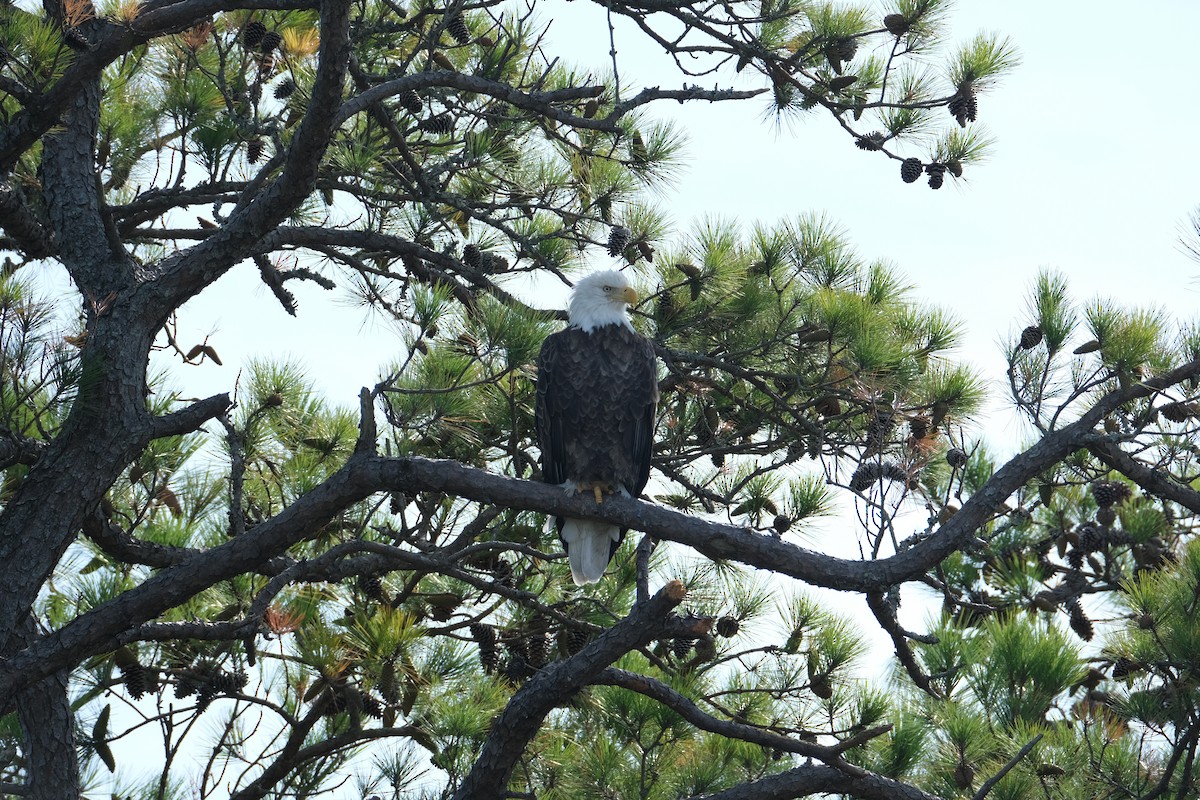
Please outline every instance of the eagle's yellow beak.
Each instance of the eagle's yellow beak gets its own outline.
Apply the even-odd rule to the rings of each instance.
[[[638,301],[638,296],[632,287],[625,287],[621,292],[620,296],[623,302],[627,303],[629,305],[635,305]]]

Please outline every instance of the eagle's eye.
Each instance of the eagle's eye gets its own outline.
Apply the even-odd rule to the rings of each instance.
[[[605,285],[607,286],[603,286],[603,291],[607,293],[611,292],[614,288],[610,286]]]

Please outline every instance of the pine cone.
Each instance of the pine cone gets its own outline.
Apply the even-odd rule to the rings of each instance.
[[[477,270],[482,267],[482,253],[479,247],[473,243],[469,243],[464,246],[462,257],[463,263],[472,268]]]
[[[454,127],[453,118],[448,114],[440,114],[423,120],[418,123],[417,127],[421,130],[438,135],[445,135],[451,133]]]
[[[673,641],[672,648],[672,653],[677,660],[681,660],[687,657],[694,647],[695,640],[691,638],[677,638]]]
[[[884,27],[892,34],[897,37],[905,35],[911,27],[911,23],[903,14],[893,13],[885,16],[883,20]]]
[[[295,91],[297,86],[293,78],[289,76],[279,83],[274,90],[273,94],[276,99],[285,99],[291,96]]]
[[[739,631],[740,625],[736,618],[729,616],[723,616],[717,620],[715,627],[717,634],[723,637],[728,638],[736,635]]]
[[[1200,408],[1194,403],[1174,402],[1161,406],[1158,410],[1162,417],[1171,422],[1178,423],[1182,423],[1195,416],[1200,415]]]
[[[216,689],[210,685],[206,684],[198,689],[197,694],[197,712],[204,712],[218,693]]]
[[[1091,553],[1103,549],[1105,542],[1104,537],[1098,529],[1090,525],[1085,525],[1081,527],[1079,534],[1078,549],[1084,553]]]
[[[360,588],[365,596],[376,601],[383,601],[382,581],[379,576],[363,574],[358,576],[358,581]]]
[[[852,475],[848,485],[849,490],[861,493],[867,490],[880,477],[877,463],[867,463],[859,466]]]
[[[267,31],[262,37],[259,46],[260,51],[264,54],[271,54],[282,43],[283,37],[277,31]]]
[[[1109,507],[1122,502],[1130,497],[1131,491],[1127,485],[1118,481],[1098,480],[1091,483],[1091,491],[1098,505],[1102,508]]]
[[[1071,598],[1065,602],[1066,608],[1069,614],[1069,622],[1071,627],[1079,637],[1085,641],[1090,641],[1094,636],[1094,629],[1092,624],[1085,614],[1078,598]]]
[[[610,231],[606,249],[611,257],[619,257],[625,249],[629,242],[631,234],[630,230],[623,226],[614,226]]]
[[[968,121],[975,122],[977,115],[977,98],[973,88],[968,85],[963,85],[949,103],[948,108],[949,112],[958,122],[964,128]]]
[[[1119,680],[1123,679],[1138,669],[1138,665],[1133,661],[1123,656],[1116,659],[1111,672],[1112,678]]]
[[[877,151],[882,149],[886,140],[885,134],[877,131],[865,135],[856,139],[856,146],[863,150],[872,151]]]
[[[1020,336],[1019,347],[1024,350],[1030,350],[1043,341],[1043,333],[1040,327],[1036,325],[1032,325],[1023,329]]]
[[[941,188],[944,183],[944,178],[947,168],[945,164],[935,162],[926,166],[925,170],[928,174],[928,184],[931,188],[936,190]]]
[[[246,158],[248,163],[255,164],[260,160],[263,153],[263,142],[261,138],[255,137],[248,141],[246,147]]]
[[[399,102],[410,114],[417,115],[423,110],[423,104],[417,91],[413,89],[404,89],[396,96]]]
[[[147,685],[145,668],[139,662],[135,661],[127,665],[121,667],[123,681],[126,689],[130,696],[135,700],[140,699],[146,692]]]
[[[858,47],[857,40],[852,38],[843,38],[830,43],[825,49],[825,56],[830,66],[836,74],[841,75],[843,71],[843,62],[848,61],[854,57]]]
[[[481,664],[485,672],[489,674],[495,672],[498,665],[497,637],[494,628],[488,625],[480,623],[476,623],[469,626],[470,633],[479,647]]]
[[[549,659],[548,656],[549,645],[547,637],[544,632],[531,633],[527,638],[526,643],[527,659],[531,667],[535,669],[540,669],[546,665]]]
[[[499,273],[507,271],[510,265],[507,259],[502,256],[492,253],[484,253],[482,257],[482,267],[484,271],[492,273]]]
[[[965,467],[968,462],[968,455],[962,448],[954,447],[948,450],[945,456],[946,462],[951,468],[956,470]]]
[[[877,452],[882,449],[888,444],[888,440],[895,426],[894,415],[890,409],[876,413],[866,430],[864,444],[866,451],[871,452]]]
[[[227,695],[239,692],[248,683],[248,675],[243,671],[228,672],[221,670],[209,679],[208,685],[218,694]]]
[[[262,41],[267,32],[265,25],[258,21],[252,21],[243,29],[242,39],[244,46],[249,49],[256,48]]]
[[[789,530],[792,524],[792,520],[787,516],[782,514],[777,514],[773,521],[772,526],[775,531],[780,534],[784,533]]]
[[[907,183],[914,183],[921,175],[924,169],[922,161],[914,157],[904,159],[901,165],[901,176],[903,181]]]
[[[457,13],[448,21],[446,29],[455,40],[460,44],[466,45],[471,41],[471,37],[463,16],[461,13]]]
[[[575,655],[585,647],[589,639],[587,632],[577,627],[564,627],[560,629],[559,640],[560,647],[567,656]]]

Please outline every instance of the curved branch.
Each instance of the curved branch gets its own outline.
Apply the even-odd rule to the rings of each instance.
[[[1095,435],[1086,439],[1083,443],[1093,455],[1109,466],[1132,480],[1149,493],[1168,499],[1194,512],[1200,513],[1200,492],[1173,480],[1167,472],[1147,467],[1124,451],[1114,442],[1106,437]]]
[[[815,795],[839,794],[866,800],[939,800],[939,798],[908,785],[872,773],[861,777],[853,777],[832,767],[827,766],[805,765],[774,775],[711,794],[695,797],[690,800],[790,800]]]
[[[845,762],[841,755],[841,747],[828,747],[798,740],[756,726],[716,718],[704,712],[690,699],[657,680],[625,670],[610,667],[602,672],[594,682],[598,684],[617,686],[646,696],[670,708],[697,728],[729,738],[738,739],[781,751],[794,753],[828,763],[847,775],[859,777],[870,774],[863,769]],[[875,735],[891,730],[888,726]]]
[[[735,526],[711,522],[629,498],[611,497],[598,506],[591,498],[563,493],[559,487],[502,476],[456,462],[415,457],[388,459],[361,453],[354,455],[343,468],[274,517],[232,541],[161,572],[111,602],[71,622],[0,665],[0,698],[71,663],[78,655],[97,652],[130,625],[145,622],[212,584],[255,569],[315,532],[342,509],[378,491],[414,492],[428,489],[498,506],[572,517],[601,519],[683,544],[712,559],[735,561],[831,589],[864,592],[881,591],[921,576],[969,539],[1011,493],[1075,450],[1105,415],[1126,402],[1149,395],[1200,372],[1200,359],[1155,378],[1102,396],[1078,421],[1050,434],[999,469],[936,534],[900,554],[870,562],[832,557]]]

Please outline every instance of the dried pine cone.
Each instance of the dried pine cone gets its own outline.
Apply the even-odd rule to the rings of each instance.
[[[461,13],[457,13],[448,21],[446,29],[455,40],[460,44],[467,44],[471,41],[471,37],[463,16]]]
[[[947,464],[953,469],[960,469],[966,466],[968,462],[968,455],[962,448],[954,447],[948,450],[945,456]]]
[[[1071,598],[1065,603],[1069,616],[1069,622],[1071,627],[1080,638],[1086,641],[1090,641],[1094,636],[1094,629],[1092,624],[1084,612],[1078,598]]]
[[[1098,505],[1103,508],[1112,506],[1122,502],[1130,497],[1131,491],[1127,485],[1118,481],[1098,480],[1091,483],[1091,491]]]
[[[1036,325],[1032,325],[1023,329],[1020,336],[1019,345],[1022,350],[1031,350],[1043,341],[1043,333],[1040,327]]]
[[[479,647],[481,665],[486,673],[493,673],[498,665],[497,637],[494,628],[488,625],[476,622],[469,627],[470,632]]]
[[[263,36],[259,45],[260,51],[265,54],[270,54],[281,44],[283,39],[282,35],[275,31],[267,31]]]
[[[265,25],[258,21],[252,21],[247,25],[243,31],[242,38],[243,43],[246,48],[256,48],[262,41],[267,32]]]
[[[610,256],[615,257],[620,256],[628,244],[631,234],[630,230],[623,226],[614,226],[610,232],[607,244],[607,250]]]
[[[881,150],[886,140],[885,134],[877,131],[866,134],[856,139],[856,146],[863,150],[872,151],[876,151]]]
[[[415,115],[420,113],[423,109],[423,104],[419,95],[416,90],[410,89],[404,89],[397,94],[397,99],[401,106],[411,114]]]
[[[913,183],[920,177],[924,169],[924,166],[920,159],[913,157],[904,159],[901,165],[901,174],[902,180],[906,183]]]

